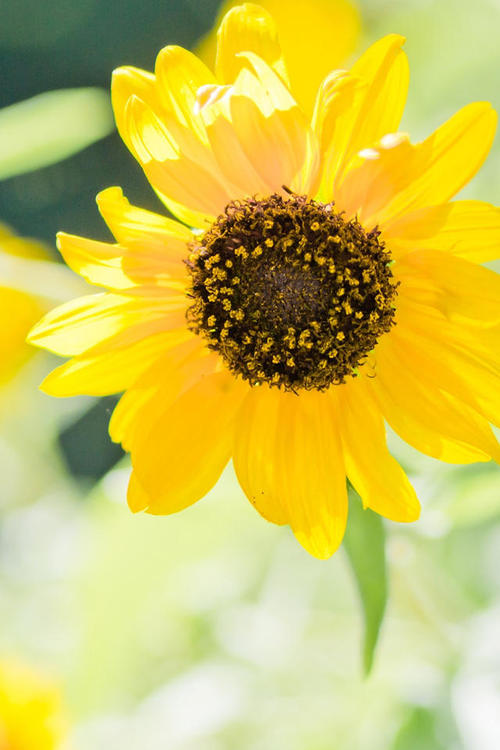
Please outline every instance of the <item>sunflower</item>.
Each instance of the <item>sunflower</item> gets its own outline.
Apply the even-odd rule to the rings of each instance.
[[[125,392],[112,415],[109,434],[131,452],[133,468],[127,498],[132,510],[164,515],[186,508],[211,490],[230,458],[245,494],[262,516],[275,524],[289,524],[299,542],[314,556],[327,559],[342,541],[348,513],[346,476],[369,508],[396,522],[411,522],[419,517],[419,503],[406,475],[386,447],[385,422],[418,451],[445,461],[463,463],[500,458],[499,447],[489,423],[498,419],[499,281],[482,263],[495,257],[500,240],[500,211],[487,204],[470,200],[448,202],[481,166],[493,140],[496,117],[488,103],[468,104],[421,143],[412,144],[406,134],[397,132],[406,97],[409,71],[400,36],[390,35],[375,43],[349,71],[332,71],[319,86],[312,118],[306,116],[292,94],[272,17],[254,4],[232,8],[219,27],[215,75],[189,51],[169,45],[158,54],[155,75],[128,66],[115,71],[111,92],[119,132],[175,220],[131,206],[118,186],[103,191],[96,201],[117,242],[113,245],[61,233],[58,245],[67,263],[90,282],[109,291],[75,300],[49,313],[31,332],[31,342],[73,359],[51,372],[41,387],[56,396]]]
[[[53,683],[48,681],[23,664],[11,660],[0,662],[0,750],[57,750],[66,732],[66,724],[61,703],[60,693]]]

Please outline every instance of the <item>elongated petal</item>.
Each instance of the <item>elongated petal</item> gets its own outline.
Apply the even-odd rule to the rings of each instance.
[[[352,67],[351,75],[368,83],[368,88],[362,95],[358,112],[351,121],[353,125],[348,147],[344,155],[346,164],[350,156],[379,138],[384,134],[397,130],[405,107],[409,80],[409,70],[407,57],[401,48],[405,41],[404,37],[396,34],[391,34],[379,40],[366,51]]]
[[[0,331],[0,384],[8,381],[23,363],[33,352],[25,343],[26,333],[44,311],[43,306],[37,298],[12,288],[0,286],[0,303],[3,309],[8,312],[9,318],[3,321]]]
[[[142,372],[178,342],[189,335],[188,331],[174,332],[161,331],[147,336],[132,343],[128,341],[122,346],[117,345],[116,339],[125,339],[123,335],[114,337],[115,340],[107,340],[105,347],[101,344],[70,360],[51,372],[39,386],[42,391],[53,396],[64,397],[80,395],[102,396],[123,391],[132,386]]]
[[[122,397],[114,411],[109,426],[110,435],[113,441],[122,443],[124,449],[130,450],[146,436],[155,422],[183,392],[193,386],[202,378],[214,372],[217,362],[217,357],[208,351],[199,338],[191,335],[183,340],[178,334],[174,334],[175,338],[172,346],[166,348],[162,355],[147,367]]]
[[[318,167],[317,162],[318,157],[316,139],[305,118],[289,95],[285,91],[275,74],[268,70],[269,75],[274,77],[272,85],[263,82],[254,74],[245,69],[240,73],[229,102],[231,121],[238,140],[243,150],[262,179],[274,191],[278,191],[285,185],[299,193],[309,193],[315,181]]]
[[[412,146],[406,138],[390,136],[383,137],[379,144],[360,153],[353,161],[344,182],[338,189],[342,192],[355,197],[356,192],[363,192],[363,200],[358,199],[359,214],[365,225],[378,224],[383,227],[397,218],[422,207],[448,202],[477,172],[489,152],[496,128],[497,116],[489,103],[479,102],[464,107],[421,143]],[[346,202],[347,198],[343,198],[342,205]]]
[[[406,255],[397,263],[397,275],[405,295],[409,298],[437,309],[452,323],[492,327],[500,324],[500,275],[491,270],[458,257],[450,261],[450,257],[445,253],[432,250],[421,250]]]
[[[420,507],[417,497],[404,471],[390,454],[387,448],[383,418],[377,403],[367,389],[365,378],[357,378],[341,388],[338,393],[338,401],[340,408],[342,445],[347,474],[349,479],[360,496],[365,506],[394,521],[403,522],[411,522],[419,517]]]
[[[260,195],[264,196],[274,191],[276,186],[269,182],[268,184],[252,163],[255,157],[249,148],[245,149],[239,140],[236,130],[231,121],[230,101],[234,91],[233,86],[214,86],[204,88],[199,91],[198,104],[201,116],[204,122],[212,151],[220,169],[227,179],[234,183],[240,196],[251,195]]]
[[[104,219],[118,242],[129,248],[140,250],[146,245],[151,246],[159,253],[163,248],[164,261],[168,261],[172,254],[181,262],[185,257],[186,253],[185,247],[193,238],[192,232],[184,225],[159,214],[139,208],[129,203],[120,187],[112,187],[100,192],[96,198],[99,209]]]
[[[134,282],[122,271],[122,257],[125,250],[119,246],[63,233],[59,233],[57,237],[58,248],[67,265],[74,271],[93,284],[116,290],[128,289]]]
[[[282,489],[277,485],[274,461],[275,450],[281,429],[279,408],[280,400],[276,392],[266,387],[250,389],[237,416],[233,459],[235,470],[240,484],[250,502],[266,520],[279,524],[288,523],[288,515]]]
[[[398,256],[417,250],[437,250],[446,252],[473,262],[482,263],[497,259],[500,255],[500,209],[490,204],[471,200],[465,200],[422,208],[404,216],[384,227],[384,238],[389,241],[391,252]]]
[[[274,19],[279,32],[279,38],[294,94],[304,112],[312,113],[315,94],[320,83],[328,73],[344,62],[354,50],[360,34],[360,20],[358,11],[349,0],[315,0],[305,6],[303,0],[260,0],[257,10],[245,11],[249,4],[243,6],[236,18],[224,18],[226,13],[240,3],[236,0],[227,0],[220,7],[218,22],[232,25],[238,32],[237,38],[220,40],[219,47],[223,41],[236,51],[253,50],[282,76],[278,57],[276,65],[272,62],[279,50],[275,41],[274,23],[270,22],[267,13]],[[216,58],[216,35],[211,31],[202,41],[198,48],[198,54],[211,66]]]
[[[489,461],[492,457],[498,460],[500,456],[499,446],[486,420],[465,404],[445,391],[442,384],[431,382],[424,373],[414,371],[414,367],[404,362],[389,336],[377,349],[377,362],[376,377],[368,382],[386,419],[394,430],[407,442],[421,452],[450,463],[467,463],[477,461]]]
[[[185,319],[186,299],[182,297],[174,300],[141,299],[137,300],[114,294],[96,294],[77,299],[60,306],[49,312],[31,331],[28,338],[29,342],[63,356],[77,355],[126,329],[132,339],[134,325],[139,324],[145,326],[150,325],[152,333],[159,324],[163,330],[180,327]]]
[[[178,46],[168,46],[159,53],[156,60],[155,71],[157,83],[157,94],[165,109],[173,113],[181,124],[194,131],[199,139],[206,143],[207,139],[203,124],[196,112],[196,98],[198,89],[204,85],[216,83],[215,77],[204,64],[192,53]]]
[[[403,111],[406,99],[409,75],[407,59],[401,48],[405,38],[393,34],[385,37],[370,47],[352,68],[351,75],[363,83],[358,89],[352,102],[346,99],[345,108],[336,118],[329,145],[325,151],[320,196],[321,200],[330,200],[334,198],[344,172],[351,159],[358,151],[369,146],[387,133],[397,130]]]
[[[284,80],[288,80],[279,42],[276,26],[272,17],[264,8],[249,2],[234,8],[226,14],[217,32],[217,49],[215,69],[217,77],[221,83],[233,83],[236,79],[245,62],[238,54],[242,52],[253,52],[268,64]]]
[[[432,326],[425,325],[424,319],[416,320],[419,311],[414,309],[413,314],[400,308],[398,312],[398,324],[392,333],[393,341],[398,350],[399,357],[408,364],[413,363],[416,371],[425,373],[427,377],[435,383],[441,383],[449,393],[479,413],[487,420],[500,427],[500,368],[485,357],[480,357],[468,347],[466,338],[460,343],[460,332],[463,326],[457,326],[453,337],[451,334],[454,327],[444,321],[434,320]]]
[[[231,194],[226,185],[222,184],[216,177],[201,164],[188,158],[160,119],[140,99],[130,98],[127,107],[127,121],[131,138],[137,153],[137,157],[148,178],[161,195],[174,202],[172,210],[179,204],[188,210],[178,215],[183,220],[190,220],[190,211],[204,217],[209,224],[224,208],[231,199]]]
[[[213,487],[230,457],[231,452],[234,417],[246,389],[229,374],[223,372],[206,376],[180,396],[153,426],[145,438],[136,445],[132,453],[132,459],[135,475],[148,500],[147,512],[155,514],[167,514],[179,511],[200,499]]]
[[[185,261],[189,253],[188,246],[193,239],[193,233],[182,224],[155,213],[133,206],[123,195],[121,188],[113,187],[100,192],[96,198],[101,214],[119,243],[127,248],[122,258],[122,269],[129,278],[140,284],[168,284],[173,281],[187,282],[187,272]]]
[[[312,120],[312,126],[317,135],[322,152],[326,154],[335,131],[337,117],[345,110],[352,105],[355,93],[360,87],[367,84],[356,78],[346,70],[333,70],[322,82],[317,93]]]
[[[408,135],[404,133],[390,133],[383,136],[373,147],[362,149],[351,161],[342,179],[337,183],[335,197],[337,205],[350,217],[357,216],[368,229],[376,225],[380,212],[392,201],[394,196],[408,185],[409,174],[414,172],[417,152],[415,147],[410,143]]]
[[[112,105],[118,132],[131,152],[135,155],[134,147],[130,138],[125,116],[127,102],[132,96],[136,96],[153,108],[156,101],[156,79],[152,73],[130,66],[125,66],[117,69],[113,72],[111,88]]]
[[[324,558],[330,557],[342,541],[347,517],[347,501],[345,477],[336,416],[331,399],[327,395],[314,392],[303,392],[298,396],[262,386],[253,390],[247,398],[243,411],[243,418],[238,419],[235,455],[235,469],[250,500],[263,515],[278,523],[288,522],[301,545],[315,557]],[[269,412],[270,424],[266,430],[264,413]]]

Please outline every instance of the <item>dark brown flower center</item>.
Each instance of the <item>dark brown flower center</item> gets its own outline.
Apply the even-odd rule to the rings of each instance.
[[[220,354],[231,371],[254,385],[265,382],[288,390],[311,389],[323,390],[334,384],[341,384],[361,365],[378,340],[394,323],[396,285],[390,267],[391,260],[377,229],[367,233],[356,219],[347,221],[329,205],[292,194],[288,197],[274,194],[263,200],[251,199],[231,202],[206,233],[194,243],[187,263],[191,273],[193,303],[188,312],[188,327],[206,338],[209,347]]]

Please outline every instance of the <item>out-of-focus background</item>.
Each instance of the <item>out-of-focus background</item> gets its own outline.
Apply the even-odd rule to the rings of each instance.
[[[387,523],[391,598],[373,673],[365,680],[360,666],[361,619],[356,591],[342,550],[326,563],[311,559],[296,543],[287,529],[266,524],[245,500],[229,467],[210,496],[181,514],[164,518],[130,514],[124,500],[129,465],[106,435],[113,398],[53,400],[37,392],[36,385],[55,363],[55,358],[36,353],[0,391],[0,658],[18,659],[58,683],[71,729],[66,745],[73,750],[451,750],[499,750],[500,741],[500,486],[498,470],[488,464],[454,468],[423,458],[393,439],[394,451],[407,468],[425,506],[420,522],[409,526]],[[23,121],[0,119],[0,219],[21,235],[44,241],[47,255],[56,259],[54,236],[59,229],[100,239],[110,239],[94,205],[97,191],[119,184],[134,204],[162,210],[139,169],[113,129],[107,93],[112,69],[125,63],[152,70],[157,50],[171,42],[194,49],[213,24],[219,10],[216,0],[43,0],[3,0],[0,9],[0,108],[15,104],[50,90],[83,88],[75,100],[49,99],[21,111]],[[380,35],[391,32],[405,33],[412,74],[409,102],[403,125],[418,140],[471,100],[490,100],[500,110],[500,0],[360,0],[357,5],[362,27],[354,56]],[[498,140],[486,167],[467,189],[466,195],[500,203],[500,144]],[[32,166],[51,161],[48,149],[36,144],[43,126],[45,134],[64,141],[59,160],[28,172],[20,163],[27,142],[33,142]],[[12,310],[4,303],[0,308],[4,332],[12,327]],[[291,3],[307,15],[314,2]],[[14,146],[5,154],[6,132]]]

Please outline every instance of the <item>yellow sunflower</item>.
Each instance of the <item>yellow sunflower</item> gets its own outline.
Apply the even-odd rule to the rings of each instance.
[[[54,685],[24,665],[11,661],[2,661],[0,665],[0,750],[57,750],[66,732],[66,724],[61,703],[60,693]]]
[[[131,453],[133,469],[127,499],[132,510],[166,515],[191,505],[211,490],[231,457],[243,491],[263,517],[277,524],[289,524],[300,543],[313,555],[325,559],[339,547],[347,523],[347,476],[367,507],[396,522],[414,521],[420,505],[404,472],[387,450],[384,421],[417,450],[451,463],[499,459],[500,449],[488,422],[498,420],[499,279],[479,263],[495,258],[500,241],[500,211],[477,201],[448,202],[481,166],[493,139],[496,117],[489,103],[468,104],[423,142],[415,144],[397,130],[406,99],[408,67],[400,36],[389,35],[372,46],[349,71],[332,71],[320,85],[312,118],[306,116],[293,98],[272,17],[255,5],[246,4],[229,11],[219,28],[215,74],[190,52],[170,45],[159,53],[154,75],[128,66],[115,71],[112,90],[116,120],[121,135],[174,220],[131,206],[117,186],[101,193],[96,201],[118,244],[106,244],[61,233],[58,244],[67,264],[91,282],[110,290],[78,299],[49,313],[31,332],[31,342],[73,359],[51,373],[41,387],[57,396],[125,392],[112,416],[109,433]]]

